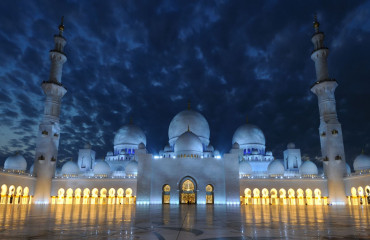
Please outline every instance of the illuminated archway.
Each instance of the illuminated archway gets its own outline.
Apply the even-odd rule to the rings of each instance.
[[[367,204],[370,205],[370,187],[368,184],[365,188],[365,195],[367,200]]]
[[[279,197],[281,201],[279,202],[284,205],[288,204],[287,203],[286,196],[286,190],[283,188],[282,187],[279,191]]]
[[[19,185],[16,189],[15,193],[14,204],[19,204],[21,203],[21,199],[23,188],[20,186]]]
[[[303,190],[299,188],[298,190],[297,188],[297,195],[298,201],[298,205],[305,205],[304,200],[304,192]]]
[[[64,195],[65,191],[64,188],[60,188],[58,191],[58,197],[57,204],[64,204]]]
[[[170,185],[166,184],[164,186],[163,184],[162,191],[162,204],[169,204],[170,202]]]
[[[26,187],[23,189],[22,204],[28,204],[29,194],[29,189],[30,188]]]
[[[136,197],[132,196],[133,190],[131,188],[127,188],[125,192],[126,196],[126,204],[134,204],[135,202],[135,198]]]
[[[290,205],[296,205],[295,193],[294,189],[290,188],[288,191],[288,193],[289,201]]]
[[[274,188],[270,190],[271,202],[272,205],[278,205],[279,203],[277,194],[277,190]]]
[[[117,191],[117,204],[124,204],[124,190],[123,188],[119,188]]]
[[[258,188],[254,188],[253,191],[253,204],[255,204],[255,205],[260,203],[260,198],[259,200],[260,196],[260,190]]]
[[[71,188],[67,189],[66,194],[66,204],[72,204],[73,200],[73,190],[74,189]]]
[[[214,187],[212,185],[208,184],[206,187],[206,204],[213,204],[214,202]]]
[[[358,192],[359,204],[362,205],[363,205],[365,201],[363,200],[365,200],[364,197],[364,191],[362,187],[360,187],[362,186],[358,187]]]
[[[314,191],[315,197],[315,205],[322,205],[321,194],[321,190],[316,188]]]
[[[102,188],[100,191],[99,204],[106,204],[107,191],[106,188]]]
[[[99,190],[97,188],[93,188],[91,194],[92,194],[91,199],[91,204],[96,204],[97,202]]]
[[[85,188],[83,191],[83,204],[89,204],[90,190],[89,188]]]
[[[180,183],[180,203],[183,204],[196,204],[196,193],[197,187],[196,183],[194,179],[190,177],[186,177],[182,179]]]
[[[307,205],[313,205],[312,192],[312,190],[308,188],[307,190],[306,188],[306,199]]]
[[[244,192],[245,200],[245,204],[252,204],[251,199],[252,192],[251,189],[247,188],[245,188]]]
[[[82,190],[80,188],[76,188],[78,189],[75,189],[74,198],[75,196],[75,204],[80,204],[81,202],[81,194]]]
[[[262,190],[262,204],[265,205],[269,205],[269,193],[268,189],[264,188]]]
[[[108,204],[115,204],[115,190],[114,188],[110,188],[108,194],[109,192]]]

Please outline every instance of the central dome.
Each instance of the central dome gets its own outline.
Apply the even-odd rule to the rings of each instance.
[[[232,144],[236,142],[240,145],[247,145],[252,144],[261,145],[265,146],[265,137],[261,129],[258,127],[254,125],[250,124],[244,124],[237,129],[233,135]]]
[[[184,110],[176,115],[172,120],[169,126],[168,134],[169,138],[169,142],[172,147],[179,136],[188,131],[188,127],[196,135],[198,136],[204,146],[208,146],[209,142],[210,135],[210,131],[209,126],[207,121],[202,114],[192,110]]]
[[[115,147],[121,145],[134,145],[138,146],[141,142],[142,143],[146,146],[146,137],[142,129],[133,124],[129,124],[120,128],[116,134],[114,140],[114,145]]]
[[[203,152],[203,147],[201,142],[199,138],[193,133],[189,131],[183,133],[176,141],[174,149],[176,153],[199,153]]]

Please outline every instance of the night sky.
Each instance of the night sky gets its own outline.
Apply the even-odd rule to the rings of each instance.
[[[65,50],[68,60],[64,65],[62,83],[69,90],[63,98],[60,121],[62,130],[58,157],[59,165],[71,156],[76,162],[79,149],[88,141],[97,153],[97,158],[103,158],[107,151],[113,151],[114,133],[132,117],[134,123],[143,129],[147,137],[147,149],[155,155],[163,148],[168,140],[168,127],[171,120],[177,113],[187,108],[187,101],[191,102],[192,109],[201,112],[209,122],[211,133],[211,143],[222,153],[228,152],[231,147],[232,136],[237,127],[245,123],[248,115],[249,122],[258,125],[265,133],[267,150],[271,150],[276,158],[281,158],[288,142],[295,142],[305,159],[315,160],[321,155],[318,131],[319,116],[316,96],[310,92],[310,87],[316,79],[314,65],[310,57],[313,46],[311,42],[313,15],[317,13],[321,29],[326,35],[326,45],[330,48],[329,63],[329,74],[339,82],[336,95],[339,120],[342,124],[347,162],[351,162],[363,149],[370,154],[370,1],[364,1],[169,1],[139,0],[91,1],[26,1],[13,0],[0,2],[0,166],[7,157],[19,150],[31,164],[33,160],[37,131],[43,112],[44,95],[41,88],[42,81],[48,80],[50,65],[48,51],[54,48],[53,35],[57,34],[61,16],[65,17],[65,28],[64,35],[67,40]]]

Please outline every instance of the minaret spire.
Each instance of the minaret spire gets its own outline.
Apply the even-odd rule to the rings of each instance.
[[[317,95],[320,115],[320,123],[319,130],[324,171],[328,182],[328,189],[330,201],[334,204],[345,204],[347,200],[345,192],[343,177],[345,173],[345,157],[343,139],[341,125],[338,119],[336,108],[336,104],[334,92],[338,85],[336,80],[329,78],[327,62],[327,58],[330,50],[324,46],[324,33],[319,31],[319,23],[315,14],[314,23],[315,32],[312,37],[312,42],[314,46],[314,50],[311,55],[311,59],[315,62],[316,76],[317,80],[311,88],[311,91]]]
[[[46,96],[45,102],[43,119],[39,126],[38,135],[36,142],[36,151],[34,164],[37,179],[34,194],[35,203],[49,203],[52,178],[55,173],[58,151],[60,135],[59,117],[61,105],[61,100],[67,91],[61,83],[62,71],[63,64],[66,62],[67,58],[63,51],[63,49],[66,43],[66,39],[62,35],[64,30],[63,19],[59,27],[59,34],[54,36],[55,48],[49,52],[51,67],[49,80],[42,83],[42,88]]]
[[[58,28],[59,30],[59,35],[62,36],[63,36],[64,26],[64,22],[63,24],[64,20],[64,16],[62,16],[61,19],[61,23]]]

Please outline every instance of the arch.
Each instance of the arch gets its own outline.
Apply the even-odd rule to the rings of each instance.
[[[277,197],[278,193],[277,190],[274,188],[273,187],[270,191],[271,201],[271,205],[278,205],[278,195]]]
[[[257,205],[258,204],[260,203],[260,198],[259,200],[260,196],[260,190],[258,188],[254,188],[253,191],[253,204]]]
[[[88,204],[89,202],[90,193],[90,189],[89,188],[85,188],[83,191],[83,204]]]
[[[97,188],[93,188],[91,192],[91,204],[96,204],[96,201],[98,197],[99,190]]]
[[[180,195],[179,199],[181,204],[196,204],[196,200],[197,196],[196,194],[197,190],[197,184],[194,178],[190,177],[191,176],[186,176],[180,181],[179,190]]]
[[[64,204],[64,195],[65,191],[64,188],[60,188],[58,191],[58,197],[57,204]]]
[[[117,191],[117,204],[124,204],[124,194],[125,192],[123,188],[119,188]]]
[[[76,188],[78,189],[75,189],[74,194],[75,200],[75,204],[80,204],[81,198],[81,192],[82,192],[80,188]]]
[[[108,196],[109,196],[108,200],[108,204],[115,204],[115,192],[116,192],[114,188],[110,188],[108,192]]]
[[[21,186],[18,186],[16,190],[16,195],[18,196],[22,195],[23,189]]]
[[[290,205],[296,205],[295,193],[294,189],[290,188],[288,191],[288,193],[289,201]]]
[[[73,189],[72,188],[68,188],[70,189],[67,189],[66,194],[66,204],[72,204],[73,193]]]
[[[364,191],[362,187],[361,186],[357,188],[359,189],[357,190],[358,194],[360,197],[363,196],[364,196]]]
[[[351,193],[352,197],[357,197],[357,189],[354,187],[351,188]]]
[[[252,194],[251,189],[247,188],[246,187],[244,191],[245,197],[251,197],[251,192]]]
[[[106,204],[107,190],[106,188],[102,188],[100,191],[100,195],[99,202],[101,204]]]
[[[28,196],[29,192],[29,188],[27,187],[25,187],[23,191],[23,196],[26,197]]]
[[[4,183],[1,187],[1,196],[5,196],[7,193],[7,185],[5,184]]]
[[[206,204],[214,204],[214,189],[213,185],[209,184],[206,187]]]
[[[306,192],[306,204],[309,205],[313,205],[312,194],[312,190],[308,188],[307,188],[305,192]]]
[[[166,184],[165,183],[162,187],[162,204],[169,204],[170,202],[170,189],[171,191],[170,185]]]
[[[304,191],[300,188],[298,189],[297,190],[297,195],[298,201],[298,205],[305,205],[304,200]]]
[[[131,197],[132,195],[132,189],[131,188],[127,188],[125,192],[126,196],[127,197]]]
[[[285,205],[287,204],[286,195],[286,190],[283,188],[282,187],[279,191],[279,199],[282,199],[281,204]]]
[[[269,190],[265,188],[263,188],[261,192],[262,194],[262,204],[264,205],[268,205],[269,203]]]

